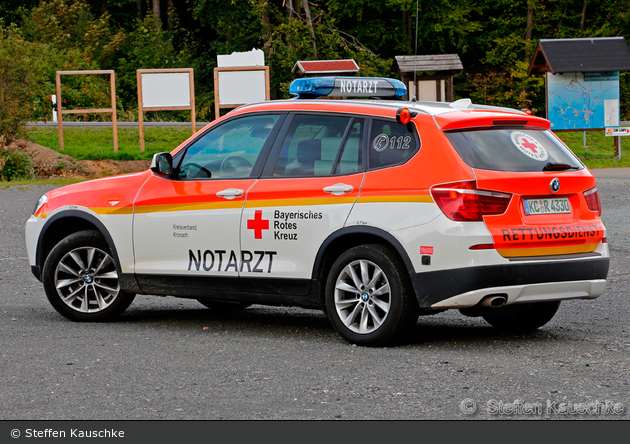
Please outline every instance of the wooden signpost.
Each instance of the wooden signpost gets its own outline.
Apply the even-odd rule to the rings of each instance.
[[[605,128],[605,135],[610,137],[614,137],[614,144],[615,154],[619,160],[621,157],[621,141],[620,136],[630,136],[630,127],[615,127],[613,128]]]
[[[117,124],[116,105],[115,80],[115,74],[113,70],[82,70],[78,71],[56,71],[56,105],[58,118],[59,138],[60,151],[64,149],[63,138],[63,114],[78,114],[101,113],[111,113],[112,118],[113,130],[114,151],[118,150]],[[100,109],[82,109],[62,110],[61,75],[91,75],[93,74],[110,74],[111,107]]]

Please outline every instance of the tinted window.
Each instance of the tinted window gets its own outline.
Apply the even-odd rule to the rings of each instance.
[[[258,161],[263,148],[279,117],[278,115],[266,115],[264,116],[251,116],[233,120],[209,131],[189,146],[180,164],[178,177],[184,179],[211,178],[234,178],[249,177]]]
[[[363,146],[365,119],[354,119],[352,122],[339,159],[335,167],[334,174],[349,174],[357,172],[361,170],[362,158],[363,156],[361,147]]]
[[[370,168],[376,168],[403,163],[408,159],[417,151],[418,147],[417,140],[412,131],[409,131],[409,126],[390,121],[374,119],[372,125],[369,149]]]
[[[282,146],[274,171],[272,176],[325,176],[339,174],[350,174],[361,170],[361,143],[365,119],[358,119],[344,116],[296,115],[292,122]]]
[[[547,164],[563,164],[573,169],[583,168],[580,162],[550,131],[527,129],[492,129],[446,133],[449,140],[464,161],[473,168],[501,171],[524,172],[542,171]]]

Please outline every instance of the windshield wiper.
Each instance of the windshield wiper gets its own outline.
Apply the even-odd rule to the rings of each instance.
[[[570,165],[565,163],[559,163],[549,162],[544,166],[542,170],[544,171],[548,171],[565,170],[579,169],[579,167]]]

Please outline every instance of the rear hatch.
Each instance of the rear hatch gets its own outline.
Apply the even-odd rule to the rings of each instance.
[[[449,140],[462,159],[473,169],[477,181],[473,185],[481,196],[492,195],[493,203],[492,211],[483,213],[483,219],[493,238],[495,244],[475,248],[494,248],[504,257],[512,259],[562,255],[591,255],[604,238],[604,228],[600,221],[601,207],[594,177],[564,143],[545,127],[546,121],[539,119],[518,121],[513,119],[495,119],[486,125],[449,129],[443,127]]]

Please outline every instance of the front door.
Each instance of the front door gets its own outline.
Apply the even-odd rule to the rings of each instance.
[[[240,247],[240,221],[246,193],[258,178],[281,119],[281,115],[254,115],[233,119],[211,128],[174,158],[175,170],[171,178],[150,177],[138,194],[134,207],[134,247],[136,276],[143,290],[163,288],[211,289],[229,289],[236,286],[241,266],[247,255]]]

